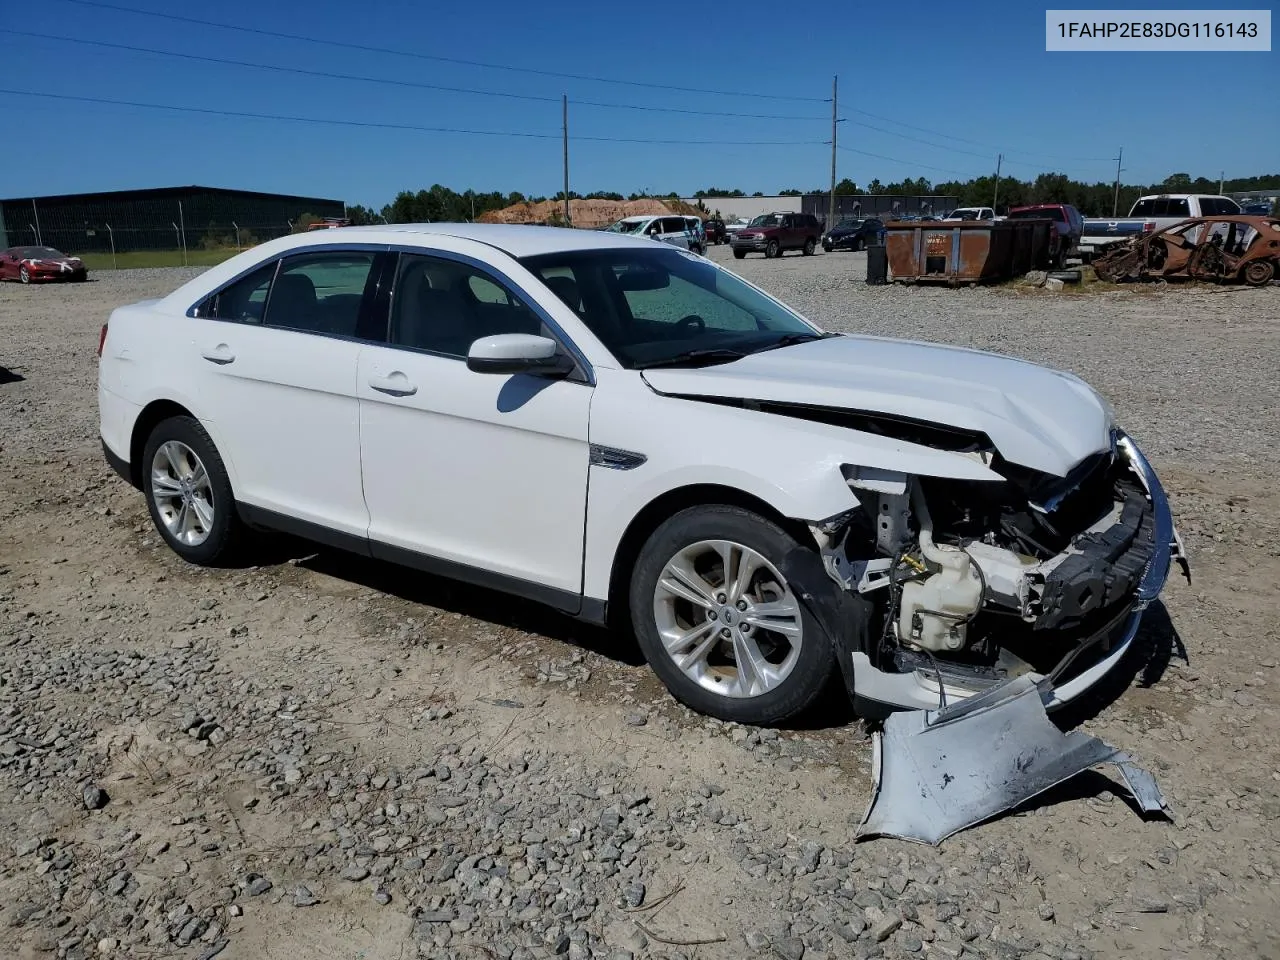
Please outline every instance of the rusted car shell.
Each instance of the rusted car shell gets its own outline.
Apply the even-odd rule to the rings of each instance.
[[[1180,278],[1220,283],[1242,282],[1254,286],[1264,286],[1280,275],[1280,218],[1234,215],[1191,218],[1110,251],[1094,260],[1093,265],[1100,280]]]

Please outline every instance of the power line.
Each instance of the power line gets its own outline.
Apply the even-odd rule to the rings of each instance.
[[[954,174],[958,176],[969,176],[964,172],[948,168],[944,168],[922,163],[900,159],[843,146],[838,146],[839,150],[864,156],[896,163]]]
[[[852,109],[851,112],[874,119],[926,133],[942,139],[951,140],[979,147],[990,147],[991,153],[997,152],[995,148],[981,142],[940,132],[934,129],[917,126],[898,120],[858,109]],[[1115,158],[1094,158],[1050,156],[1018,152],[1020,156],[1036,158],[1042,161],[1082,163],[1087,162],[1110,162]],[[906,136],[901,134],[896,134],[892,131],[882,131],[899,136]],[[983,158],[988,158],[991,154],[982,154]]]
[[[319,44],[371,53],[406,57],[423,60],[549,77],[688,93],[733,96],[796,102],[826,103],[824,98],[698,88],[570,73],[426,54],[401,49],[380,47],[270,30],[242,25],[206,20],[169,13],[141,9],[94,0],[62,0],[79,5],[203,26],[230,30],[262,36]]]
[[[420,132],[542,139],[560,139],[560,134],[429,126],[384,122],[298,116],[249,112],[62,94],[24,90],[0,89],[0,95],[47,98],[57,100],[163,110],[229,117],[354,127],[387,129]],[[577,141],[639,144],[669,144],[731,146],[787,146],[818,145],[824,141],[764,140],[723,140],[661,139],[590,136],[574,136]]]
[[[544,96],[367,76],[217,57],[106,41],[0,28],[0,33],[17,36],[98,47],[222,65],[245,67],[319,78],[361,82],[526,101],[561,103],[561,97]],[[801,121],[820,121],[821,117],[697,110],[686,108],[648,106],[584,100],[571,100],[577,106],[735,118]]]

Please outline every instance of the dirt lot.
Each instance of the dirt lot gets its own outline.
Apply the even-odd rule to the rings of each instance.
[[[0,941],[4,957],[399,958],[668,957],[1280,957],[1280,725],[1277,720],[1280,553],[1280,289],[1161,288],[1086,295],[1010,289],[956,291],[865,287],[860,255],[736,262],[735,267],[829,326],[988,347],[1075,370],[1102,390],[1161,471],[1193,561],[1194,584],[1172,580],[1117,688],[1083,712],[1084,728],[1133,753],[1156,773],[1174,809],[1174,822],[1142,822],[1102,774],[1083,778],[1031,809],[958,835],[936,850],[891,840],[851,843],[869,796],[869,747],[837,697],[794,729],[764,732],[706,720],[674,705],[639,661],[634,645],[522,603],[280,539],[264,546],[257,567],[209,572],[184,565],[152,533],[141,498],[102,463],[97,436],[94,350],[99,326],[113,305],[164,294],[190,274],[179,270],[102,272],[89,285],[0,289]]]

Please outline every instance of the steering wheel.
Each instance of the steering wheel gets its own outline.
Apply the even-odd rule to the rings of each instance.
[[[706,328],[706,323],[700,316],[694,315],[687,315],[679,320],[675,325],[675,329],[681,336],[686,337],[703,333]]]

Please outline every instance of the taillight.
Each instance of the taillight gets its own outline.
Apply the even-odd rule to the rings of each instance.
[[[97,356],[100,358],[102,354],[107,336],[108,332],[108,324],[104,323],[101,328],[100,336],[97,351]]]
[[[1143,225],[1143,233],[1153,232],[1154,228],[1154,222],[1150,221],[1146,221]]]

